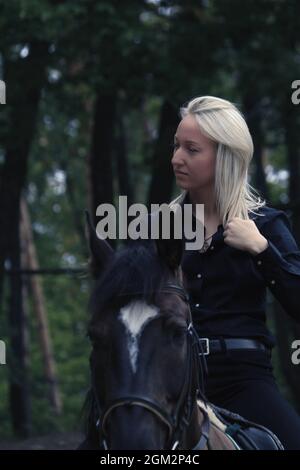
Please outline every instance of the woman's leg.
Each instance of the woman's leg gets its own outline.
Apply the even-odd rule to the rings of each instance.
[[[300,417],[293,408],[281,395],[275,382],[261,379],[253,379],[242,382],[238,384],[237,393],[231,393],[229,397],[222,399],[219,395],[219,400],[215,398],[211,401],[217,405],[239,414],[244,418],[262,425],[269,429],[279,438],[286,450],[300,450]]]

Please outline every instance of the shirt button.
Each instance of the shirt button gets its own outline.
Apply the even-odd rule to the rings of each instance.
[[[214,246],[211,246],[210,249],[213,250],[214,248]]]
[[[197,275],[197,278],[201,278],[201,274],[199,272]]]
[[[260,261],[259,259],[257,262],[258,265],[261,265],[262,263],[261,259]]]
[[[194,305],[197,307],[199,307],[201,305],[197,303],[197,304]]]
[[[275,280],[271,280],[271,284],[275,285],[273,284],[275,284]]]

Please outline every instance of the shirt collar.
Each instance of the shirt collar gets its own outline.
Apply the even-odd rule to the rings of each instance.
[[[219,224],[217,230],[213,236],[213,238],[212,243],[215,245],[223,242],[223,236],[224,228],[222,224]],[[184,204],[191,203],[190,199],[189,194],[187,191],[186,194],[182,197],[181,202],[182,206]],[[249,219],[251,220],[255,220],[260,217],[258,215],[251,212],[249,212]],[[194,217],[195,217],[194,213],[193,216]]]

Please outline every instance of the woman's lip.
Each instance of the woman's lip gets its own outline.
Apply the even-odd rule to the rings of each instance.
[[[175,171],[175,174],[181,174],[186,175],[188,174],[180,171]]]

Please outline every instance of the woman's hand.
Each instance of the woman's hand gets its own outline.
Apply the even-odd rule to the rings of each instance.
[[[223,234],[225,243],[234,248],[250,252],[252,255],[256,255],[260,253],[265,250],[268,246],[268,242],[266,238],[260,233],[254,221],[252,220],[245,220],[238,217],[234,217],[225,224],[224,230]]]

